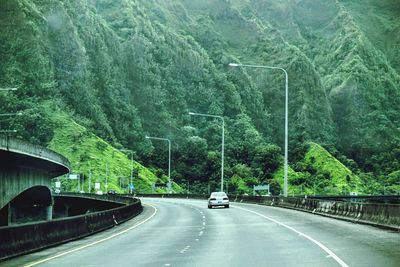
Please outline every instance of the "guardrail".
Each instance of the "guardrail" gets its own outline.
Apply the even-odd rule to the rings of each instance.
[[[0,234],[1,238],[0,247],[0,260],[3,260],[49,247],[87,236],[112,227],[118,224],[126,221],[140,214],[143,208],[139,199],[113,196],[115,198],[119,198],[119,203],[129,203],[124,206],[104,211],[96,212],[83,215],[54,220],[22,225],[5,227],[0,227]],[[109,196],[104,196],[103,200],[109,199]]]
[[[63,192],[59,194],[53,194],[53,196],[59,196],[64,197],[62,196],[69,197],[75,197],[86,198],[96,200],[108,201],[115,202],[123,204],[128,204],[132,201],[129,201],[135,196],[131,195],[111,194],[107,194],[101,195],[85,193],[65,192]]]
[[[249,203],[287,208],[294,209],[320,215],[357,223],[366,224],[398,231],[400,231],[400,204],[369,203],[337,201],[311,198],[277,197],[247,196],[229,195],[230,200],[234,202]],[[137,196],[150,197],[175,198],[207,199],[207,195],[170,194],[169,194],[142,194]]]
[[[364,196],[360,195],[362,196],[308,196],[308,198],[315,199],[331,200],[348,202],[349,201],[353,202],[372,203],[377,203],[396,204],[400,204],[400,195],[386,195],[382,196],[378,195],[374,196]],[[304,195],[300,197],[304,198]],[[296,196],[299,197],[301,196]]]

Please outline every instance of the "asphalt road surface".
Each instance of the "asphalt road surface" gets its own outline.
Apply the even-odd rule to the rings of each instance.
[[[144,205],[143,213],[130,221],[98,234],[76,241],[6,261],[0,264],[6,266],[160,266],[318,266],[400,266],[400,233],[347,222],[287,209],[247,204],[232,203],[229,209],[221,208],[207,209],[206,200],[155,199],[145,198],[141,200]]]

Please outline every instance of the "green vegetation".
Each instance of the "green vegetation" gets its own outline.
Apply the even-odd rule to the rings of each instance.
[[[106,192],[109,190],[114,190],[119,193],[128,193],[131,173],[133,173],[133,182],[136,192],[143,192],[152,193],[152,183],[167,183],[168,177],[164,175],[156,176],[149,170],[137,162],[129,159],[130,156],[111,146],[106,142],[72,120],[70,116],[59,110],[47,104],[42,106],[51,116],[53,123],[58,126],[54,130],[54,136],[48,147],[63,155],[69,159],[73,173],[80,173],[82,178],[81,180],[80,189],[87,192],[89,191],[89,176],[91,179],[91,192],[95,192],[95,181],[101,184],[101,191]],[[61,179],[64,190],[76,191],[78,186],[76,180]],[[173,188],[175,192],[180,192],[181,188],[174,183]],[[155,188],[155,192],[166,192],[166,188]],[[106,172],[107,168],[107,178],[108,188],[105,188]]]
[[[178,0],[174,1],[130,0],[65,1],[57,0],[0,0],[0,87],[19,87],[17,92],[0,92],[0,113],[23,111],[24,116],[1,118],[0,128],[19,130],[13,136],[53,148],[70,158],[73,168],[84,173],[86,184],[90,162],[93,169],[92,178],[104,182],[105,164],[109,162],[111,188],[120,192],[118,177],[129,176],[131,163],[118,149],[133,150],[134,168],[140,173],[134,185],[147,192],[152,181],[165,181],[168,148],[164,142],[144,139],[145,135],[170,138],[172,142],[172,177],[176,183],[193,192],[205,193],[219,188],[221,149],[221,122],[215,119],[188,116],[189,111],[220,115],[225,117],[225,176],[230,192],[251,193],[251,185],[271,183],[275,195],[282,191],[282,149],[284,142],[284,77],[282,72],[266,69],[229,68],[227,63],[236,62],[283,67],[289,72],[289,192],[313,194],[315,186],[317,194],[345,194],[354,191],[370,194],[398,193],[400,185],[400,116],[400,66],[398,56],[400,19],[397,0],[367,1],[263,0]],[[146,172],[139,164],[149,167],[158,177]],[[71,190],[76,185],[67,184]]]

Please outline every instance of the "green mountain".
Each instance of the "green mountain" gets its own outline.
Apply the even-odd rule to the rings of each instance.
[[[0,122],[1,129],[18,129],[16,136],[40,144],[53,146],[60,133],[51,113],[41,106],[49,101],[71,117],[65,123],[73,128],[70,119],[117,148],[134,150],[134,159],[144,165],[165,169],[163,164],[168,158],[168,146],[163,142],[145,140],[145,135],[169,138],[172,142],[172,175],[177,183],[188,184],[201,193],[206,183],[213,189],[218,187],[221,153],[221,121],[188,115],[189,111],[219,115],[225,117],[225,167],[226,179],[234,178],[235,189],[271,180],[281,165],[284,130],[284,77],[282,71],[227,67],[232,62],[284,67],[289,75],[289,161],[295,173],[307,159],[306,144],[310,141],[321,145],[359,176],[367,194],[389,183],[395,186],[400,180],[396,174],[400,169],[400,90],[400,65],[397,53],[399,47],[400,9],[396,0],[358,2],[345,0],[325,1],[303,0],[181,0],[172,1],[152,0],[89,0],[77,1],[45,0],[0,0],[0,87],[19,87],[18,92],[0,92],[0,113],[23,111],[23,116],[3,118]],[[67,153],[70,146],[82,149],[73,141],[59,150]],[[318,164],[316,173],[324,173],[325,168]],[[351,179],[347,181],[343,188],[352,189]]]

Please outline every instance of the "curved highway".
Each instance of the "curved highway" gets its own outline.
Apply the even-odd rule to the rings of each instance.
[[[146,198],[141,200],[144,204],[144,212],[132,220],[104,232],[76,241],[0,263],[9,266],[166,266],[400,266],[400,233],[364,225],[360,225],[287,209],[247,204],[232,203],[229,209],[219,208],[207,209],[206,200],[154,199]]]

